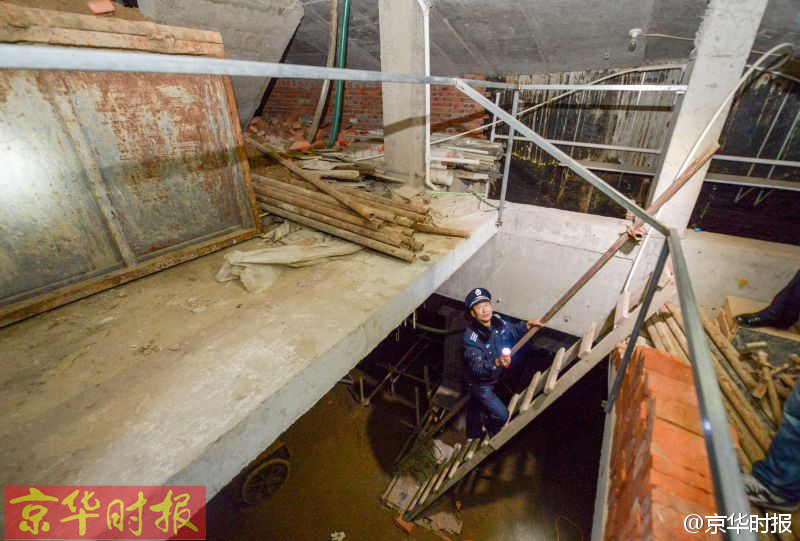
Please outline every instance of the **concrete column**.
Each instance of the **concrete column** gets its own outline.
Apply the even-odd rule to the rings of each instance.
[[[171,25],[213,30],[221,33],[227,58],[271,62],[279,62],[303,16],[304,10],[300,0],[139,0],[140,11],[147,17],[158,22]],[[242,129],[246,127],[258,107],[269,83],[269,79],[253,77],[232,77],[232,84]]]
[[[410,185],[422,187],[424,183],[424,136],[425,132],[424,85],[415,85],[392,83],[382,83],[385,163],[393,174],[406,178]],[[416,0],[379,0],[380,39],[381,53],[381,70],[385,72],[424,74],[423,16]]]
[[[712,0],[709,4],[695,42],[694,58],[689,69],[688,89],[680,104],[662,161],[657,181],[651,191],[651,201],[673,182],[691,148],[721,103],[742,75],[768,0]],[[668,225],[682,231],[686,228],[701,189],[708,165],[699,171],[687,184],[661,211],[660,218]],[[702,144],[700,151],[710,142],[718,139],[728,113],[727,107]]]

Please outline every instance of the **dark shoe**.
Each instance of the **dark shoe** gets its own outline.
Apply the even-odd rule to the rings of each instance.
[[[770,325],[773,322],[766,320],[762,319],[757,313],[746,313],[738,315],[734,318],[739,325],[750,328],[754,327],[758,327]]]
[[[752,475],[744,474],[742,476],[746,493],[750,501],[753,505],[792,513],[800,509],[800,502],[796,501],[790,501],[777,495]]]

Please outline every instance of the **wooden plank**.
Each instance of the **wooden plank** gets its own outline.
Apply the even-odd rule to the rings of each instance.
[[[156,24],[148,21],[136,21],[31,8],[0,2],[0,41],[11,42],[44,43],[54,45],[97,47],[112,49],[124,49],[173,54],[201,55],[222,58],[225,52],[219,32]]]
[[[509,414],[506,422],[506,426],[515,413],[519,404],[520,399],[521,395],[519,393],[515,393],[511,398],[508,405],[508,410]]]
[[[528,387],[519,410],[523,412],[528,410],[534,397],[534,394],[543,374],[539,371],[536,371],[532,378],[531,382]]]
[[[258,232],[262,232],[262,223],[256,200],[253,181],[246,152],[246,147],[241,129],[235,129],[239,124],[238,110],[235,99],[231,82],[230,77],[226,76],[222,78],[225,91],[226,102],[228,106],[231,122],[233,136],[235,144],[235,151],[241,165],[246,196],[249,203],[253,221]]]

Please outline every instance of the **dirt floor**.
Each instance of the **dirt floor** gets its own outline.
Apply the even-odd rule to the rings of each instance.
[[[238,498],[242,480],[234,480],[210,502],[208,510],[208,540],[329,540],[334,532],[344,532],[347,540],[433,540],[439,537],[417,526],[408,536],[393,523],[395,515],[377,501],[391,479],[392,462],[411,431],[415,413],[407,398],[396,401],[387,393],[367,407],[360,407],[347,387],[339,383],[285,433],[284,439],[292,454],[290,479],[265,505],[254,507],[242,506]],[[453,539],[518,541],[559,539],[566,541],[589,538],[603,426],[601,402],[605,397],[606,365],[602,363],[500,451],[485,461],[471,492],[463,495],[463,507],[457,514],[463,521],[462,533]],[[442,439],[463,442],[463,417],[456,420]],[[447,494],[435,508],[455,511],[453,498]],[[436,348],[430,348],[430,355],[436,355]]]

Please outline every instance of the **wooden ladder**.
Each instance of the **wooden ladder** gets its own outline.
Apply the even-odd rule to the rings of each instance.
[[[449,459],[443,461],[430,477],[422,481],[403,516],[406,521],[414,520],[486,458],[504,445],[608,355],[612,352],[616,344],[630,336],[637,316],[642,308],[641,304],[647,280],[636,291],[623,293],[608,317],[600,322],[592,323],[583,338],[568,349],[560,348],[550,368],[534,374],[525,392],[513,395],[509,403],[509,421],[492,439],[475,440],[454,452]],[[677,293],[673,275],[665,268],[646,317],[655,313]]]

